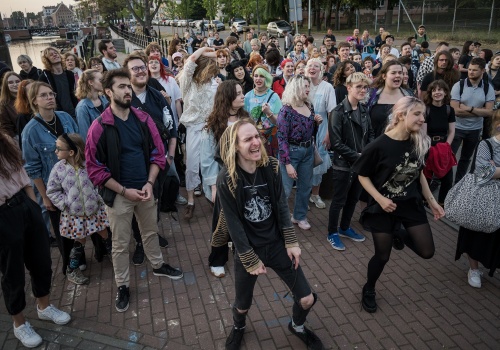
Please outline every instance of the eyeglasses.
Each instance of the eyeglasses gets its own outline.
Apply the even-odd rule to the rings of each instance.
[[[8,85],[17,85],[22,81],[18,80],[14,80],[16,81],[8,81]]]
[[[68,149],[63,149],[57,146],[56,146],[55,150],[57,151],[55,152],[69,151]]]
[[[367,91],[369,90],[369,86],[365,85],[361,86],[357,85],[358,86],[354,86],[355,89],[359,91]]]
[[[129,68],[135,73],[138,73],[142,71],[142,72],[146,72],[148,68],[144,65],[142,66]]]
[[[47,93],[43,93],[38,95],[38,97],[42,98],[43,99],[55,98],[57,95],[57,93],[51,92]]]

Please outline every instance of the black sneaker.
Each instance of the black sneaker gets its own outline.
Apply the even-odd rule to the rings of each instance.
[[[161,248],[165,248],[169,246],[169,244],[166,238],[165,238],[159,234],[158,235],[159,241],[159,245]]]
[[[130,295],[129,288],[124,285],[123,285],[118,288],[118,290],[115,303],[116,310],[119,312],[125,312],[129,307],[129,301]]]
[[[181,279],[183,277],[183,273],[180,269],[176,269],[165,263],[158,269],[153,269],[153,274],[156,276],[165,276],[175,280]]]
[[[132,260],[134,265],[138,266],[143,264],[145,259],[144,249],[142,243],[137,243],[136,246],[135,252],[134,252]]]
[[[323,350],[324,348],[322,342],[313,331],[304,326],[304,331],[302,332],[297,332],[292,325],[291,321],[288,326],[288,328],[292,334],[296,335],[299,339],[300,339],[307,345],[307,349],[312,350]]]
[[[233,327],[230,334],[226,340],[225,347],[226,350],[238,350],[241,348],[241,344],[245,330],[245,328],[237,328],[233,326]]]
[[[365,285],[363,288],[362,293],[362,306],[364,310],[370,313],[373,313],[377,311],[377,304],[375,299],[376,293],[374,288],[370,288]]]

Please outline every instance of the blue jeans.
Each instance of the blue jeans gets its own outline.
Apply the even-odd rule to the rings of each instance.
[[[458,162],[457,170],[455,176],[455,183],[457,183],[464,177],[468,170],[470,163],[471,159],[478,144],[480,139],[482,129],[472,130],[466,130],[456,129],[453,141],[451,145],[452,150],[456,155],[461,144],[462,146],[461,153]]]
[[[308,209],[308,202],[312,186],[313,164],[313,147],[302,147],[294,145],[289,145],[290,164],[295,168],[297,175],[296,186],[297,184],[295,199],[293,218],[297,220],[305,220]],[[282,180],[286,198],[288,199],[291,192],[294,180],[288,176],[285,165],[281,163]]]

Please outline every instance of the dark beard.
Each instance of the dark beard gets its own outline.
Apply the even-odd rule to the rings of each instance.
[[[130,108],[131,104],[131,100],[124,102],[118,100],[113,98],[113,102],[119,107],[125,109],[126,109]]]

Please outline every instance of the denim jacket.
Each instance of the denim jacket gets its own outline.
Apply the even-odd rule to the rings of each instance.
[[[26,126],[22,133],[22,152],[25,163],[25,169],[31,179],[36,179],[41,178],[46,186],[53,167],[58,161],[55,151],[57,137],[38,121],[35,117],[41,118],[38,113]],[[62,111],[55,111],[56,116],[61,122],[65,133],[78,133],[78,128],[76,123],[70,115]]]
[[[93,104],[90,98],[85,98],[80,101],[76,107],[76,118],[78,125],[80,137],[81,136],[85,142],[86,141],[88,130],[93,121],[99,117],[101,113]],[[102,104],[102,110],[105,110],[109,103],[107,99],[103,96],[98,96]]]

